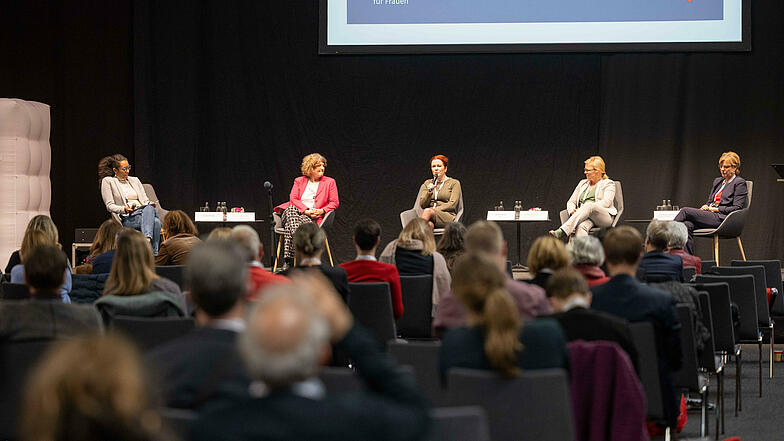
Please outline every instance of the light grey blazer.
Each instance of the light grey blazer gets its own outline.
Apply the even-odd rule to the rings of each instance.
[[[104,177],[101,183],[101,194],[107,210],[112,214],[121,215],[126,214],[124,208],[127,203],[127,199],[120,187],[119,180],[113,176]],[[139,202],[143,205],[149,205],[150,201],[141,182],[137,177],[129,176],[128,180],[131,186],[137,194]]]
[[[616,188],[613,180],[607,178],[599,181],[596,185],[596,203],[605,208],[611,216],[617,215],[617,210],[614,206],[614,199],[616,191]],[[576,208],[579,201],[579,198],[583,191],[590,186],[588,179],[582,179],[577,185],[573,193],[567,203],[567,210],[569,213]]]

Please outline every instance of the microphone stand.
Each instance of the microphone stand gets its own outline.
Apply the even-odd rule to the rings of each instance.
[[[274,209],[272,191],[273,188],[271,184],[267,189],[268,193],[268,197],[270,210],[268,219],[270,224],[270,241],[269,264],[268,268],[272,269],[274,264],[275,236],[275,232]]]

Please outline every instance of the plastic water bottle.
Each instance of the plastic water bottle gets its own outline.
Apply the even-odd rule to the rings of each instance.
[[[504,211],[504,208],[503,201],[500,201],[499,204],[499,211]]]
[[[520,218],[520,213],[522,208],[522,204],[521,201],[515,201],[514,209],[515,213],[515,220],[519,220]]]

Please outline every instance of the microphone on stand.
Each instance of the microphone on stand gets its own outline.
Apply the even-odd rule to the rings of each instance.
[[[269,191],[271,191],[273,189],[273,185],[269,181],[265,181],[264,184],[264,188]]]
[[[270,225],[270,239],[269,246],[271,251],[273,250],[273,246],[275,242],[275,234],[274,209],[272,192],[273,186],[270,181],[265,181],[263,185],[268,192],[268,197],[270,209],[269,219]],[[269,251],[269,268],[273,267],[273,253]]]

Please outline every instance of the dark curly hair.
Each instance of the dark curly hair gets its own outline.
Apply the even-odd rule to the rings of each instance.
[[[120,154],[116,154],[108,156],[101,159],[98,164],[98,185],[100,190],[102,179],[110,176],[114,176],[113,168],[119,168],[119,163],[123,161],[127,161],[127,158]]]

